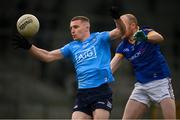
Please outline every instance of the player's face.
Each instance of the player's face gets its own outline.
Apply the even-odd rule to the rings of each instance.
[[[126,29],[125,37],[126,36],[127,37],[131,37],[133,34],[133,27],[134,29],[132,22],[131,24],[126,16],[122,16],[121,18],[125,25]]]
[[[71,34],[74,40],[84,40],[86,36],[86,34],[89,30],[89,29],[86,24],[88,23],[84,22],[80,21],[82,20],[74,20],[76,21],[71,21],[70,26]]]

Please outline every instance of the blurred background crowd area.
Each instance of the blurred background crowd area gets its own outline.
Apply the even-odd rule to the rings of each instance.
[[[91,32],[102,31],[107,31],[112,30],[115,26],[113,19],[109,16],[109,10],[112,5],[119,6],[121,13],[132,13],[137,17],[140,26],[147,26],[151,27],[162,34],[165,38],[165,42],[161,46],[163,53],[166,57],[172,72],[172,82],[176,99],[177,109],[177,117],[180,118],[180,90],[178,85],[180,84],[180,46],[179,42],[180,38],[180,17],[178,12],[180,11],[180,1],[176,0],[97,0],[74,0],[76,1],[68,0],[2,0],[0,4],[0,118],[70,118],[72,110],[76,88],[75,73],[73,66],[70,61],[66,59],[51,63],[44,63],[30,56],[27,51],[19,50],[14,50],[11,44],[12,35],[16,32],[16,21],[21,15],[29,13],[34,15],[40,20],[40,29],[37,35],[32,39],[33,43],[39,47],[47,50],[51,50],[59,48],[71,41],[71,37],[69,29],[69,23],[72,17],[79,15],[83,15],[89,17],[91,21]],[[123,113],[124,108],[130,94],[134,86],[133,85],[135,81],[134,74],[129,62],[123,61],[119,70],[115,74],[116,81],[112,85],[114,93],[113,100],[114,107],[110,118],[121,118]],[[161,112],[158,105],[153,103],[150,109],[143,118],[162,118]],[[112,43],[112,57],[119,42],[117,40]]]

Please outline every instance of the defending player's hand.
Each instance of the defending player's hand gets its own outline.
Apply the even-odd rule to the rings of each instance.
[[[136,41],[147,41],[147,35],[145,35],[145,34],[142,30],[138,30],[133,36],[133,39]]]
[[[25,38],[21,35],[14,35],[12,41],[14,43],[12,43],[15,49],[21,48],[27,50],[29,50],[31,48],[32,44],[33,43],[29,43],[31,42]]]
[[[112,6],[110,10],[110,14],[113,19],[119,19],[120,17],[120,12],[118,8],[119,7],[113,6]]]

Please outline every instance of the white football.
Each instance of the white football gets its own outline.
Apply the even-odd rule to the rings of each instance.
[[[39,21],[34,15],[30,14],[25,14],[21,16],[18,20],[16,25],[17,27],[18,32],[23,36],[26,38],[30,38],[34,36],[39,30],[39,25],[40,27]]]

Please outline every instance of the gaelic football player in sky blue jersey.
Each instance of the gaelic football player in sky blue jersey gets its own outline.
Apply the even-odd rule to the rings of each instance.
[[[125,26],[120,17],[119,13],[116,9],[112,8],[111,11],[111,16],[113,17],[116,24],[116,28],[111,31],[90,33],[90,23],[88,18],[84,16],[77,16],[72,18],[70,22],[70,26],[71,34],[74,40],[68,44],[61,48],[52,51],[48,51],[37,47],[31,44],[21,36],[17,37],[15,40],[17,47],[27,49],[30,54],[41,60],[46,62],[50,62],[62,59],[67,58],[71,59],[74,65],[77,74],[78,90],[72,115],[72,119],[101,119],[106,120],[104,119],[109,119],[111,108],[112,110],[112,92],[110,86],[107,84],[114,80],[111,70],[110,65],[111,58],[110,51],[110,40],[114,40],[120,38],[124,35],[125,31]]]
[[[135,16],[131,14],[125,14],[120,17],[125,24],[126,28],[126,32],[124,37],[119,45],[116,50],[116,53],[111,62],[111,66],[112,72],[115,72],[119,66],[120,61],[125,58],[131,63],[135,73],[136,79],[136,83],[133,91],[128,101],[123,114],[123,119],[140,119],[150,104],[150,101],[156,102],[160,104],[164,118],[169,119],[176,119],[176,112],[174,96],[172,87],[171,82],[171,77],[169,68],[165,59],[160,50],[160,46],[157,44],[164,41],[164,39],[159,33],[154,30],[150,28],[139,28],[137,20]]]

